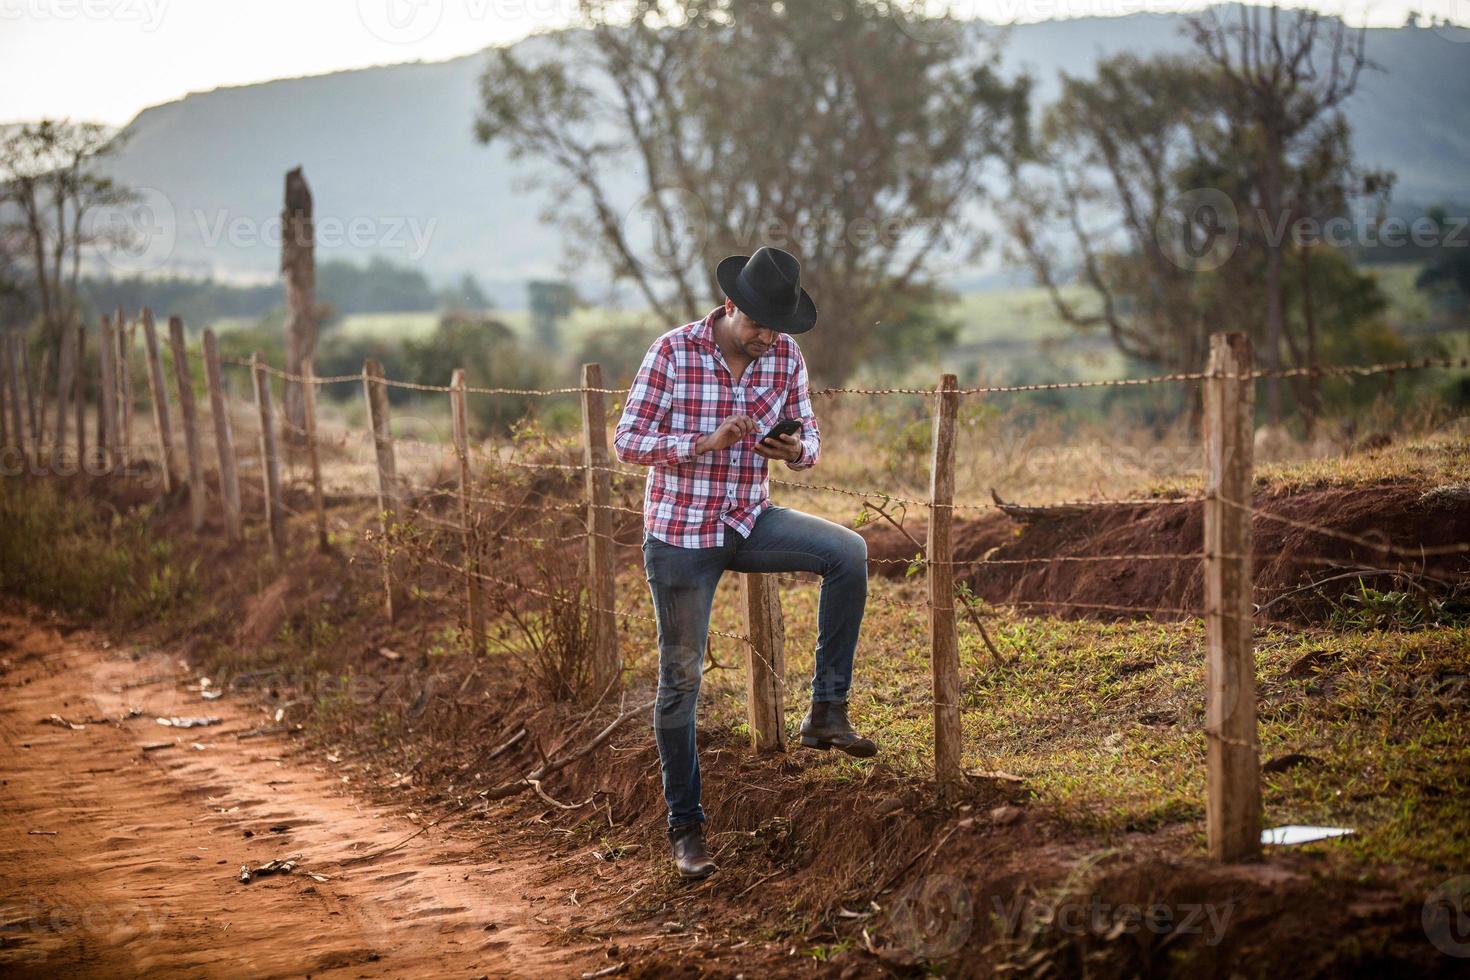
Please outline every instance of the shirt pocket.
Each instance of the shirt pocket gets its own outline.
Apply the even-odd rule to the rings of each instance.
[[[750,407],[750,415],[762,429],[762,433],[777,421],[785,404],[786,388],[778,386],[751,386]]]

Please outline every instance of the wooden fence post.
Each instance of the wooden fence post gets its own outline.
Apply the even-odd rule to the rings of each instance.
[[[203,530],[207,500],[201,453],[195,394],[188,358],[183,320],[177,316],[170,316],[169,321],[169,343],[179,401],[181,422],[184,432],[188,488],[192,529],[197,533]],[[152,349],[152,314],[145,310],[151,359],[158,359],[157,351]],[[166,387],[163,381],[160,364],[159,397],[163,397]]]
[[[124,467],[129,462],[133,445],[133,391],[131,383],[131,354],[133,346],[130,326],[126,321],[123,309],[119,305],[114,325],[114,334],[116,343],[115,380],[117,387],[117,422],[119,439],[117,444],[121,453]]]
[[[316,385],[313,365],[308,360],[302,364],[302,391],[305,435],[311,472],[314,508],[316,512],[319,550],[326,551],[330,545],[326,523],[324,497],[317,431],[316,406]]]
[[[274,417],[272,405],[269,375],[259,353],[255,351],[250,359],[256,403],[260,424],[260,445],[266,517],[272,551],[278,557],[283,555],[285,550],[285,532]]]
[[[450,396],[455,450],[459,465],[459,493],[464,554],[464,571],[467,609],[466,618],[470,634],[473,653],[477,655],[484,653],[486,640],[481,588],[478,537],[473,526],[470,493],[470,466],[468,456],[468,436],[465,373],[463,369],[455,369],[452,375]]]
[[[759,751],[785,751],[787,744],[784,722],[784,625],[778,590],[773,575],[745,572],[741,577],[746,630],[749,641],[747,652],[747,716],[752,748]]]
[[[615,613],[616,588],[610,477],[606,427],[606,413],[600,364],[583,364],[582,396],[584,463],[586,468],[588,559],[589,628],[592,655],[590,674],[593,690],[600,693],[619,678],[621,669]]]
[[[105,313],[101,319],[99,348],[100,368],[98,447],[104,470],[111,470],[116,464],[118,457],[118,391],[115,366],[118,348],[111,320]]]
[[[378,498],[382,539],[381,561],[383,570],[385,613],[390,623],[394,620],[396,603],[391,544],[389,536],[397,515],[397,489],[396,466],[391,427],[388,393],[381,364],[376,359],[368,358],[363,366],[363,383],[374,443],[378,477]]]
[[[24,332],[18,332],[14,335],[16,355],[25,401],[25,414],[30,447],[34,459],[39,462],[41,451],[42,434],[39,424],[37,405],[32,377],[29,349]]]
[[[160,451],[163,474],[163,486],[165,494],[173,494],[176,484],[176,474],[175,457],[167,397],[167,390],[163,372],[155,321],[151,308],[145,306],[141,313],[144,331],[150,393],[153,404],[153,415]],[[183,394],[181,390],[181,408]],[[177,351],[175,357],[177,366]]]
[[[18,342],[19,335],[14,331],[4,337],[4,373],[6,373],[6,385],[10,392],[10,439],[21,454],[22,462],[29,454],[29,443],[26,439],[25,430],[25,408],[21,400],[21,355]]]
[[[220,357],[214,332],[207,328],[203,334],[203,348],[205,357],[206,379],[209,390],[221,489],[221,497],[227,541],[233,544],[241,541],[241,508],[236,458],[233,443],[232,427],[224,392]]]
[[[14,448],[11,441],[10,402],[8,392],[8,334],[0,331],[0,449],[9,449]]]
[[[64,460],[66,450],[67,430],[70,423],[71,402],[78,366],[77,332],[68,326],[63,329],[60,348],[56,393],[57,413],[54,430],[53,451],[58,460]],[[78,454],[78,468],[82,464]]]
[[[1204,441],[1205,453],[1204,550],[1206,645],[1207,837],[1210,858],[1221,863],[1259,858],[1261,825],[1260,773],[1256,731],[1255,670],[1253,655],[1252,552],[1251,512],[1253,479],[1254,386],[1252,349],[1248,336],[1242,333],[1215,333],[1211,335],[1210,358],[1204,388]]]
[[[35,440],[39,458],[49,427],[48,386],[52,357],[52,349],[48,346],[43,349],[36,378],[37,402],[37,412],[34,424]],[[56,453],[53,447],[53,458]]]
[[[8,332],[0,334],[0,415],[4,415],[5,431],[5,445],[16,450],[23,465],[25,449],[20,421],[19,400],[12,391],[11,354],[12,347],[11,336]]]
[[[73,392],[75,404],[77,436],[77,458],[79,471],[85,472],[86,466],[87,439],[85,422],[86,408],[86,329],[84,324],[78,323],[75,332],[76,340],[75,385]]]
[[[954,609],[955,599],[952,536],[955,452],[955,426],[958,406],[957,379],[954,374],[944,374],[936,391],[928,536],[926,549],[931,629],[931,659],[933,679],[935,759],[935,779],[941,781],[956,781],[963,776],[958,640]]]

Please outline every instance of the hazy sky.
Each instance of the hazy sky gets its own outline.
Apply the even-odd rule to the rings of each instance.
[[[211,88],[393,62],[446,59],[566,23],[576,0],[0,0],[0,122],[52,116],[124,124],[145,107]],[[965,18],[978,15],[1005,22],[1200,7],[1192,0],[933,0]],[[1434,13],[1462,24],[1470,23],[1470,0],[1302,0],[1307,5],[1343,14],[1350,22],[1397,26],[1411,9]]]

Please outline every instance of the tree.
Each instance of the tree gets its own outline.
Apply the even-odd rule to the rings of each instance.
[[[1316,14],[1292,12],[1285,27],[1273,11],[1266,27],[1260,10],[1242,11],[1243,28],[1220,28],[1212,13],[1191,22],[1190,31],[1206,57],[1118,55],[1100,62],[1095,78],[1062,77],[1062,97],[1043,114],[1033,141],[1010,163],[1011,188],[1002,211],[1017,254],[1049,292],[1061,316],[1081,329],[1105,329],[1120,352],[1170,370],[1198,370],[1204,361],[1208,334],[1224,325],[1253,334],[1267,368],[1281,368],[1284,347],[1295,367],[1317,368],[1323,329],[1352,331],[1359,322],[1324,320],[1318,308],[1330,262],[1313,260],[1328,219],[1344,215],[1359,197],[1385,201],[1393,175],[1354,168],[1349,128],[1338,107],[1365,61],[1341,24],[1323,26]],[[1292,381],[1309,429],[1320,403],[1317,379],[1309,375]],[[1272,421],[1281,419],[1280,386],[1267,403]],[[1074,277],[1084,287],[1081,298],[1065,289]],[[1288,296],[1300,307],[1296,317],[1287,308]],[[1284,264],[1295,257],[1291,282]],[[1236,46],[1222,53],[1222,36]]]
[[[1014,253],[1048,291],[1061,318],[1083,331],[1105,330],[1116,347],[1127,356],[1174,371],[1197,370],[1204,358],[1213,321],[1212,292],[1205,280],[1231,257],[1231,228],[1217,200],[1203,199],[1180,208],[1180,192],[1209,169],[1210,144],[1219,140],[1219,117],[1212,100],[1209,74],[1180,56],[1142,59],[1126,53],[1101,61],[1092,80],[1063,75],[1061,97],[1045,111],[1026,153],[1013,159],[1008,197],[999,210],[1014,243]],[[1072,269],[1085,288],[1085,300],[1064,293]]]
[[[1309,208],[1301,193],[1311,197],[1315,187],[1291,180],[1293,171],[1305,175],[1310,157],[1334,136],[1323,128],[1345,128],[1339,106],[1355,91],[1360,72],[1370,64],[1365,55],[1366,29],[1351,29],[1340,20],[1308,10],[1281,11],[1275,4],[1268,8],[1238,5],[1233,20],[1224,20],[1214,7],[1187,20],[1187,33],[1215,70],[1223,110],[1227,113],[1236,148],[1248,176],[1242,187],[1248,197],[1238,206],[1249,207],[1254,219],[1246,226],[1254,231],[1252,246],[1263,250],[1264,275],[1261,285],[1265,318],[1264,367],[1273,371],[1281,368],[1285,318],[1283,277],[1288,245],[1284,231]],[[1273,424],[1281,423],[1281,386],[1277,378],[1267,379],[1267,412]]]
[[[127,246],[127,232],[93,225],[89,218],[102,209],[120,206],[135,200],[135,195],[99,173],[99,163],[121,146],[121,139],[100,124],[46,119],[9,128],[0,139],[0,235],[7,243],[4,249],[12,260],[22,257],[29,267],[29,283],[42,319],[43,342],[58,344],[64,325],[77,319],[77,287],[83,250],[95,246]]]
[[[579,302],[575,288],[568,282],[535,280],[528,282],[527,287],[532,326],[532,335],[543,350],[554,353],[560,351],[559,322],[571,314]]]
[[[441,308],[474,312],[486,312],[494,309],[494,304],[484,291],[476,277],[471,273],[466,272],[462,276],[458,284],[444,288],[438,295],[438,302]]]
[[[484,73],[477,137],[544,162],[558,202],[552,213],[574,232],[568,238],[608,265],[616,279],[632,283],[661,321],[672,325],[706,313],[721,297],[713,268],[728,253],[748,254],[762,243],[785,247],[803,260],[803,283],[813,294],[833,341],[808,345],[807,358],[816,379],[841,382],[879,344],[875,325],[899,318],[924,297],[937,258],[971,261],[984,242],[964,217],[986,195],[980,176],[1016,136],[1029,98],[1029,81],[1003,83],[985,61],[976,62],[970,33],[956,29],[922,41],[902,30],[903,6],[871,0],[635,0],[615,23],[608,2],[580,0],[580,28],[545,37],[530,56],[500,48]]]

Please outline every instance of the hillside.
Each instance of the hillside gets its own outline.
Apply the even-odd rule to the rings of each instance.
[[[157,190],[150,198],[178,221],[177,239],[148,254],[181,271],[250,277],[273,276],[277,259],[274,244],[257,232],[279,212],[283,172],[300,163],[313,184],[319,218],[375,221],[367,242],[342,244],[323,251],[354,260],[375,249],[398,261],[417,261],[439,282],[473,271],[501,305],[520,305],[526,277],[558,274],[562,256],[558,231],[539,220],[548,192],[526,192],[522,184],[535,168],[475,142],[472,133],[483,53],[437,63],[400,64],[209,91],[145,110],[127,127],[130,140],[113,169],[119,180]],[[1470,167],[1470,128],[1465,125],[1470,96],[1469,47],[1430,29],[1375,29],[1369,33],[1368,52],[1384,70],[1367,74],[1348,109],[1361,164],[1397,171],[1396,206],[1412,206],[1467,197],[1461,177]],[[1085,75],[1098,58],[1124,49],[1145,52],[1182,48],[1179,15],[1138,14],[1126,17],[1043,22],[1009,28],[1003,58],[1006,71],[1029,70],[1040,80],[1040,97],[1050,99],[1059,70]],[[995,270],[988,266],[969,271],[970,276]]]

